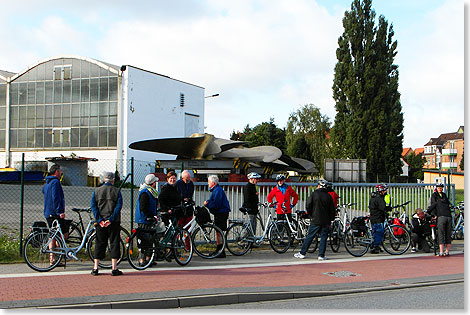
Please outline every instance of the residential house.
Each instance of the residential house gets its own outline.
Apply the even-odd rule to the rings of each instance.
[[[460,126],[457,132],[441,134],[439,137],[430,139],[424,146],[423,157],[427,160],[423,168],[428,169],[437,169],[443,171],[450,169],[461,173],[460,163],[464,149],[464,126]]]

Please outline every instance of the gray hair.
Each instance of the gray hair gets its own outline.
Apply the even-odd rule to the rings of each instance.
[[[217,175],[210,175],[209,177],[208,175],[208,180],[216,184],[220,183],[219,182],[219,179]]]
[[[106,171],[102,173],[101,178],[104,183],[108,183],[109,182],[114,181],[115,177],[113,172],[106,172]]]

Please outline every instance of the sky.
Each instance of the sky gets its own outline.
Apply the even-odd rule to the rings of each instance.
[[[19,0],[15,1],[3,1],[0,13],[0,37],[3,48],[0,52],[0,70],[19,72],[45,58],[63,55],[78,55],[96,59],[117,65],[131,65],[203,87],[207,96],[219,93],[219,97],[205,98],[205,132],[227,139],[232,131],[243,130],[247,124],[253,127],[272,118],[278,127],[285,128],[290,114],[308,104],[313,104],[334,123],[335,111],[332,89],[338,37],[343,33],[342,19],[346,10],[350,10],[352,0],[154,0],[49,1]],[[377,17],[382,14],[393,27],[398,44],[395,62],[399,67],[399,89],[404,117],[404,147],[420,148],[432,137],[437,137],[442,133],[455,132],[464,122],[464,7],[468,14],[468,0],[373,0],[372,5]]]

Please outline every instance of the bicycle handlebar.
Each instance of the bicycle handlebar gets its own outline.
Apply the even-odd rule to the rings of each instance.
[[[92,211],[91,208],[72,208],[71,210],[75,212],[90,212]]]
[[[408,201],[402,204],[390,207],[393,209],[406,206],[407,205],[412,202],[411,201],[411,200]]]

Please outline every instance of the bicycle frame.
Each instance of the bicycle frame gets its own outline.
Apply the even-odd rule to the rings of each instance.
[[[263,229],[263,233],[259,236],[256,235],[256,231],[253,230],[253,227],[251,223],[251,220],[247,219],[243,219],[243,227],[248,229],[250,236],[247,236],[253,238],[254,242],[256,245],[260,245],[262,241],[267,240],[269,240],[268,239],[267,235],[270,228],[274,221],[275,221],[272,214],[272,211],[270,211],[268,217],[266,224],[264,226],[261,216],[259,212],[257,214],[256,219],[259,219]],[[259,206],[262,206],[268,209],[269,205],[265,203],[260,203]],[[234,220],[231,220],[232,223],[238,221]]]

